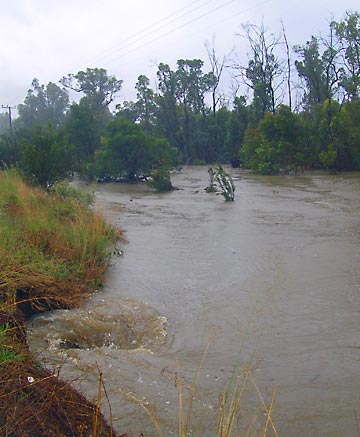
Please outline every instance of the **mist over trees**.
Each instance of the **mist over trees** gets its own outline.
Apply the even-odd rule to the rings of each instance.
[[[110,110],[122,88],[122,80],[110,75],[104,68],[91,68],[64,76],[58,83],[41,84],[35,77],[22,104],[18,105],[18,117],[13,122],[10,131],[8,113],[0,114],[0,162],[2,166],[18,166],[29,179],[47,188],[71,172],[78,171],[85,177],[134,181],[151,175],[160,175],[168,182],[170,169],[184,163],[230,163],[263,174],[293,173],[310,169],[327,169],[331,171],[360,170],[360,12],[347,12],[342,20],[330,22],[327,36],[314,36],[308,41],[290,48],[284,25],[279,36],[272,33],[263,25],[244,24],[241,41],[248,47],[247,60],[239,61],[232,52],[222,56],[217,53],[213,43],[206,45],[208,57],[207,63],[200,59],[178,59],[175,68],[164,62],[158,64],[155,89],[151,87],[149,77],[140,73],[135,86],[137,100],[118,103],[115,111]],[[232,73],[232,97],[230,102],[221,86],[221,80],[225,70]],[[69,90],[79,94],[78,101],[70,102]]]

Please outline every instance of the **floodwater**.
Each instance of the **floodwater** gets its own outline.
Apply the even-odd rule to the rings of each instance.
[[[30,345],[49,367],[61,367],[60,374],[93,400],[97,398],[99,372],[102,372],[106,393],[102,395],[103,409],[118,431],[157,437],[160,427],[164,436],[178,435],[179,391],[183,392],[185,414],[189,386],[196,380],[195,398],[191,411],[191,436],[216,436],[220,393],[239,373],[251,368],[251,375],[245,388],[234,435],[261,435],[266,419],[265,409],[257,392],[256,386],[268,406],[274,393],[273,422],[280,436],[357,436],[360,414],[360,174],[260,177],[231,169],[236,185],[235,202],[225,202],[221,195],[207,194],[208,176],[206,167],[187,167],[172,176],[173,184],[180,189],[160,195],[141,185],[96,184],[97,207],[114,223],[126,231],[127,243],[121,246],[122,256],[114,256],[105,288],[94,294],[82,308],[69,311],[56,311],[36,318],[29,327]]]

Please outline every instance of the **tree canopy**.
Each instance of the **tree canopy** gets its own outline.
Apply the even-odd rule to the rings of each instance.
[[[34,78],[32,82],[31,87],[28,91],[23,104],[18,105],[19,118],[16,121],[19,127],[30,128],[36,125],[45,126],[49,124],[56,128],[62,125],[65,119],[65,113],[69,105],[69,97],[68,92],[50,81],[47,85],[41,85],[38,79]]]
[[[331,171],[360,170],[359,100],[360,96],[360,12],[347,12],[342,20],[329,22],[328,35],[315,35],[304,43],[290,47],[284,27],[278,36],[271,32],[264,25],[244,24],[242,43],[246,42],[249,50],[245,60],[237,61],[230,55],[221,57],[207,44],[208,64],[200,59],[179,58],[174,67],[162,61],[158,65],[153,87],[147,75],[139,74],[135,85],[136,99],[115,104],[123,82],[102,68],[90,68],[66,75],[57,84],[50,82],[46,85],[34,79],[23,103],[18,106],[19,117],[14,121],[14,129],[9,129],[9,113],[0,114],[0,161],[2,166],[17,165],[29,177],[46,187],[68,173],[76,171],[88,177],[134,180],[140,177],[149,176],[167,186],[169,168],[187,163],[230,163],[235,166],[240,165],[262,174],[291,173],[309,169],[327,169]],[[221,90],[223,74],[232,72],[232,87],[226,99],[226,92]],[[69,104],[69,89],[78,93],[78,98]]]

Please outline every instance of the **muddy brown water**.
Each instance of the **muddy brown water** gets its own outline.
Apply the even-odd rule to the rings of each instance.
[[[207,167],[187,167],[172,176],[173,183],[179,190],[160,195],[141,185],[99,184],[95,186],[98,208],[114,223],[125,229],[128,242],[121,247],[123,255],[114,257],[104,289],[94,294],[82,308],[69,311],[57,311],[36,318],[29,327],[29,337],[32,349],[50,367],[61,367],[60,374],[93,400],[97,397],[100,368],[111,407],[103,393],[102,400],[103,409],[119,431],[159,436],[158,425],[165,436],[177,435],[179,374],[186,401],[186,385],[191,384],[201,363],[191,420],[191,436],[215,436],[218,417],[219,395],[235,373],[249,367],[265,402],[269,403],[272,390],[276,390],[273,418],[278,434],[284,436],[358,436],[356,417],[360,417],[360,174],[261,177],[232,170],[236,185],[235,202],[225,202],[222,197],[203,191],[208,184]],[[248,381],[234,435],[262,435],[264,410],[253,383]],[[151,415],[156,418],[157,425],[152,424]]]

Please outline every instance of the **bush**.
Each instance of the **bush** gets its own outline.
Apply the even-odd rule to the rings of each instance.
[[[68,180],[64,180],[56,184],[51,187],[50,192],[51,192],[59,196],[63,199],[72,199],[76,200],[80,203],[87,205],[91,205],[94,201],[94,193],[88,193],[71,186]]]
[[[152,172],[151,180],[149,181],[149,185],[151,186],[159,192],[164,192],[171,191],[173,188],[171,181],[170,174],[168,170],[166,169],[160,168]]]
[[[47,189],[67,176],[70,166],[68,157],[66,151],[56,133],[51,127],[43,128],[39,126],[35,126],[34,130],[23,132],[21,143],[21,154],[19,166],[24,175],[28,181]]]

